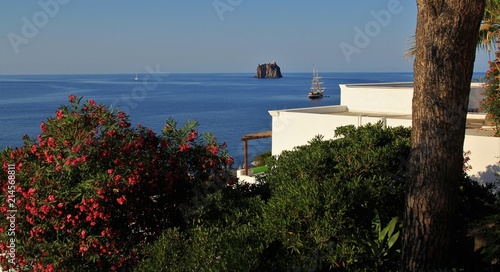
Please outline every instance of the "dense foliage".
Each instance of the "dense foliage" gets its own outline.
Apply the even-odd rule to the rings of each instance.
[[[367,242],[373,241],[372,228],[373,219],[379,216],[384,228],[393,218],[402,216],[406,159],[409,153],[409,129],[400,127],[387,129],[378,124],[357,128],[350,126],[338,128],[336,134],[337,140],[323,141],[319,138],[314,139],[307,145],[290,152],[285,152],[280,156],[268,177],[271,195],[263,214],[263,226],[269,233],[268,242],[276,248],[268,253],[280,255],[279,261],[273,263],[277,271],[292,267],[301,270],[314,264],[316,270],[322,268],[338,268],[361,271],[363,267],[376,267],[375,260],[382,256],[373,256]],[[385,272],[397,265],[397,257],[380,264]]]
[[[199,213],[200,225],[187,231],[170,230],[146,251],[152,257],[143,261],[136,271],[310,271],[326,270],[375,271],[387,271],[396,267],[398,261],[397,248],[398,218],[402,215],[405,158],[409,153],[409,129],[403,128],[385,129],[380,124],[360,128],[344,127],[337,130],[338,141],[324,141],[319,138],[312,140],[309,144],[284,153],[276,160],[261,185],[238,185],[226,188],[210,196],[206,206]]]
[[[225,146],[216,143],[213,136],[199,137],[194,121],[178,129],[174,120],[168,120],[160,136],[141,126],[133,129],[125,113],[107,109],[91,100],[81,105],[79,98],[70,95],[70,104],[57,110],[55,118],[50,118],[40,124],[41,132],[36,140],[25,136],[24,146],[14,149],[5,149],[0,156],[3,168],[0,174],[1,187],[0,250],[15,254],[0,256],[0,262],[3,268],[15,266],[23,270],[42,271],[109,271],[129,267],[141,258],[140,247],[160,236],[165,229],[174,227],[183,228],[192,221],[188,210],[207,192],[206,188],[211,186],[222,187],[231,182],[228,169],[233,160],[225,154]]]
[[[115,270],[134,271],[396,271],[399,265],[400,231],[410,140],[409,128],[385,128],[380,124],[359,127],[349,126],[337,128],[335,140],[312,139],[308,144],[283,153],[277,158],[269,158],[267,153],[262,160],[270,166],[268,172],[260,176],[257,184],[238,184],[228,170],[233,160],[225,152],[225,144],[217,144],[214,137],[208,134],[199,137],[195,121],[178,128],[175,121],[168,119],[161,135],[141,126],[132,128],[126,114],[108,109],[90,100],[83,104],[77,97],[71,96],[69,105],[60,108],[54,117],[42,122],[40,135],[35,139],[25,138],[25,146],[0,152],[3,169],[0,173],[1,188],[0,251],[7,254],[0,257],[2,268],[14,266],[26,271],[110,271]],[[462,256],[458,256],[475,265],[481,264],[487,272],[498,255],[498,196],[492,194],[491,187],[484,187],[464,178],[461,201],[462,234],[485,240],[481,253],[474,256],[474,262]],[[461,240],[456,247],[464,245]]]
[[[496,58],[492,61],[489,62],[490,67],[485,76],[485,90],[483,94],[484,98],[481,102],[481,110],[488,113],[488,118],[492,120],[496,127],[496,131],[495,135],[500,137],[500,58],[500,51],[496,51]]]
[[[257,185],[239,184],[224,188],[208,196],[205,203],[192,214],[200,224],[186,230],[170,229],[158,240],[145,248],[145,259],[136,267],[136,271],[399,271],[399,262],[401,217],[403,213],[403,202],[410,130],[406,128],[383,128],[380,124],[355,128],[351,126],[339,128],[336,133],[340,139],[334,141],[315,138],[307,145],[283,153],[273,161],[271,169]],[[461,187],[460,220],[461,237],[457,242],[457,248],[464,249],[457,257],[457,270],[480,268],[484,271],[495,271],[491,264],[497,256],[499,235],[494,222],[498,217],[498,197],[493,194],[492,187],[479,185],[465,177]],[[473,236],[484,241],[484,247],[474,253],[470,240]],[[471,234],[470,229],[477,229],[476,234]]]

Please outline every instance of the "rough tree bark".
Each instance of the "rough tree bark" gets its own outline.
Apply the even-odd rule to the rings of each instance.
[[[418,11],[416,37],[416,53],[414,65],[414,77],[415,83],[412,109],[412,151],[409,161],[409,171],[404,228],[401,271],[432,271],[449,267],[452,263],[455,235],[455,219],[459,185],[463,161],[463,146],[468,102],[480,22],[484,11],[484,0],[417,0]]]

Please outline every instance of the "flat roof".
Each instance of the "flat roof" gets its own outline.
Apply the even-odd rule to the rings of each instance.
[[[379,112],[369,111],[350,111],[346,105],[333,105],[331,106],[305,108],[300,108],[271,111],[269,112],[289,112],[313,114],[337,115],[340,116],[357,116],[381,118],[401,119],[408,120],[412,120],[412,114]],[[472,112],[467,115],[465,135],[471,135],[493,137],[496,131],[491,127],[484,127],[485,123],[485,113],[474,113]],[[259,133],[246,135],[242,140],[247,139],[254,139],[262,138],[262,136],[268,137],[264,131],[263,135]]]
[[[352,111],[346,110],[348,111],[336,112],[329,112],[324,114],[328,114],[333,115],[352,116],[377,117],[385,118],[404,119],[411,119],[413,115],[409,114],[391,113],[378,112],[368,111]]]
[[[469,126],[466,130],[465,134],[468,135],[480,136],[489,137],[494,137],[495,135],[495,130],[493,129],[474,128],[469,128]]]
[[[357,87],[361,88],[366,87],[364,88],[376,87],[395,88],[413,88],[415,83],[411,82],[384,82],[382,83],[365,83],[345,84],[340,84],[349,87]]]
[[[379,83],[362,83],[344,84],[340,84],[348,87],[367,88],[375,87],[390,88],[413,88],[414,86],[414,82],[381,82]],[[471,82],[471,87],[475,87],[480,86],[484,84],[483,82]]]

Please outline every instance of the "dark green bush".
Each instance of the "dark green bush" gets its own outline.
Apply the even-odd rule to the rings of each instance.
[[[401,216],[403,212],[405,159],[409,153],[409,140],[410,130],[405,128],[384,128],[379,124],[357,128],[350,126],[339,128],[335,134],[342,139],[325,141],[318,137],[314,139],[306,146],[299,147],[294,150],[282,153],[266,177],[271,191],[271,196],[263,212],[263,228],[266,235],[266,243],[275,248],[270,254],[276,253],[279,260],[274,262],[277,271],[293,269],[313,271],[323,269],[359,270],[370,265],[364,262],[369,255],[362,241],[371,236],[372,222],[378,212],[382,221],[387,223],[394,217]],[[392,263],[386,263],[385,271]],[[396,267],[397,258],[392,264]]]
[[[259,154],[256,156],[255,157],[253,163],[255,167],[267,165],[271,160],[272,159],[272,155],[271,151],[266,151],[266,152]]]
[[[409,129],[401,128],[385,129],[380,124],[361,128],[347,127],[340,128],[336,135],[343,138],[335,141],[324,141],[319,138],[313,139],[309,144],[284,153],[275,161],[263,184],[255,186],[241,185],[226,188],[210,196],[205,204],[195,212],[201,225],[182,233],[177,230],[168,232],[147,250],[151,258],[142,262],[137,271],[188,271],[313,271],[327,269],[353,270],[368,265],[375,265],[375,261],[368,264],[362,260],[369,260],[370,249],[366,247],[367,236],[372,238],[372,222],[378,212],[384,227],[393,217],[402,215],[404,179],[400,173],[404,165],[399,158],[406,158],[409,151]]]
[[[465,178],[462,184],[460,192],[461,192],[459,215],[460,222],[456,223],[460,226],[460,233],[462,238],[460,248],[464,249],[462,252],[463,256],[457,256],[462,266],[471,271],[500,271],[500,194],[496,192],[494,184],[490,184],[482,185],[472,180]]]
[[[166,231],[163,236],[145,250],[145,255],[149,257],[144,260],[136,267],[135,271],[250,271],[257,267],[264,245],[262,230],[259,226],[260,216],[264,201],[261,197],[268,195],[264,186],[235,185],[234,187],[227,187],[207,197],[204,204],[199,206],[193,213],[197,219],[198,225],[185,231],[174,229]]]
[[[196,207],[191,216],[197,223],[185,231],[177,229],[167,231],[161,238],[147,248],[145,253],[148,257],[137,266],[137,271],[397,271],[399,267],[399,240],[400,222],[397,218],[403,218],[405,186],[406,160],[410,151],[410,128],[385,128],[380,124],[356,128],[352,126],[342,127],[336,131],[337,140],[323,140],[318,136],[306,145],[282,153],[278,158],[274,158],[260,185],[239,184],[224,188],[208,196],[203,204]],[[461,224],[464,238],[469,227],[484,219],[494,220],[495,206],[491,206],[495,200],[490,188],[481,186],[465,177],[461,192]],[[489,243],[480,259],[498,252],[498,243]],[[483,236],[493,242],[498,241],[498,228],[486,232]]]

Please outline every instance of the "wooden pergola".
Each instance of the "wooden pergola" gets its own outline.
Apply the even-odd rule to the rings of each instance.
[[[267,131],[263,132],[260,132],[248,134],[244,136],[241,140],[244,141],[244,173],[247,177],[248,175],[248,141],[250,140],[254,140],[259,139],[272,137],[272,131]]]

